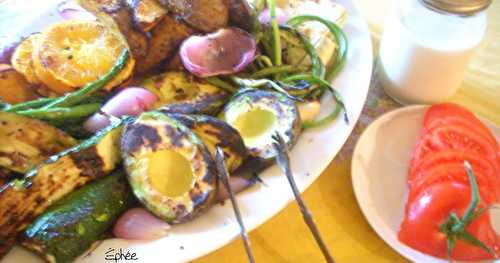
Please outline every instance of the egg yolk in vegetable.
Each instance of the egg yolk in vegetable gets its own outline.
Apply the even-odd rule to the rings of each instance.
[[[271,111],[259,108],[254,108],[243,114],[236,119],[234,123],[234,127],[238,130],[243,138],[244,142],[247,146],[252,146],[258,143],[263,136],[268,135],[270,136],[273,131],[277,121],[275,114]]]
[[[160,150],[150,154],[149,159],[148,175],[152,186],[162,194],[171,197],[176,197],[185,193],[191,189],[193,180],[193,172],[189,161],[179,153],[171,150]]]

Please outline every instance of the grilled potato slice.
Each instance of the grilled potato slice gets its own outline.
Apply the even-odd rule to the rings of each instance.
[[[115,169],[121,160],[119,146],[121,134],[121,124],[119,125],[111,126],[94,137],[70,149],[51,157],[37,168],[29,172],[23,180],[23,187],[13,183],[3,186],[0,190],[0,241],[0,253],[8,251],[9,242],[25,229],[27,225],[43,212],[52,204],[77,188],[95,179],[103,176]]]
[[[68,20],[52,25],[43,31],[37,44],[34,49],[34,55],[35,67],[39,69],[35,73],[43,72],[43,76],[39,76],[44,83],[50,88],[55,84],[51,81],[47,81],[47,78],[59,82],[54,88],[56,91],[61,93],[81,87],[88,83],[95,81],[106,73],[110,71],[120,53],[127,47],[127,43],[115,33],[99,22],[78,20]],[[108,90],[120,84],[124,81],[129,78],[133,70],[135,62],[133,58],[129,58],[128,62],[124,69],[106,86]]]
[[[184,23],[170,16],[165,16],[151,31],[150,45],[148,53],[143,59],[138,61],[138,66],[137,71],[140,73],[145,73],[157,65],[164,60],[173,56],[184,39],[185,39],[196,32]]]
[[[229,18],[229,10],[223,0],[159,0],[165,7],[182,18],[186,23],[200,31],[207,32],[212,32],[220,28],[227,26]]]
[[[130,7],[132,11],[133,22],[136,27],[137,28],[144,32],[150,31],[161,19],[163,17],[167,14],[167,10],[160,5],[156,0],[128,0],[127,2]]]
[[[250,32],[252,28],[252,24],[253,18],[251,18],[255,15],[255,11],[252,7],[247,0],[224,0],[224,2],[227,7],[229,11],[229,19],[231,24],[237,26]]]
[[[190,114],[196,113],[211,114],[216,113],[222,106],[229,95],[223,90],[213,85],[207,83],[202,80],[184,72],[168,72],[163,74],[152,77],[144,81],[143,86],[147,89],[156,94],[159,99],[155,106],[162,111],[167,112]]]
[[[4,112],[0,112],[0,166],[7,168],[20,173],[25,173],[30,169],[46,160],[48,157],[74,145],[76,142],[72,137],[54,127],[46,123],[12,113]]]
[[[37,85],[41,83],[37,76],[36,76],[34,67],[33,63],[32,54],[35,46],[40,36],[40,33],[34,33],[25,39],[18,45],[13,54],[11,59],[11,63],[14,68],[19,72],[23,74],[26,79],[29,83]]]
[[[12,67],[6,64],[0,64],[0,99],[5,102],[13,104],[22,102],[27,101],[33,99],[37,97],[36,95],[30,87],[30,85],[22,74],[18,72]]]

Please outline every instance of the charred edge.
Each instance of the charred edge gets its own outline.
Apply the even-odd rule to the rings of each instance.
[[[16,167],[29,168],[25,166],[27,166],[29,162],[29,158],[26,156],[18,152],[8,153],[4,153],[0,152],[0,157],[3,157],[9,159],[11,162],[12,160],[12,166]],[[2,173],[0,170],[0,179],[2,174]]]
[[[201,205],[207,201],[208,197],[208,193],[200,190],[199,185],[197,182],[194,187],[190,190],[189,195],[193,203],[193,207],[197,207]]]
[[[227,98],[227,94],[221,92],[219,93],[196,97],[193,101],[189,101],[169,104],[164,106],[160,108],[160,111],[167,113],[197,114],[204,114],[202,113],[208,114],[212,113],[216,110],[223,105],[223,101]]]
[[[165,125],[165,131],[167,135],[170,139],[171,140],[171,144],[176,147],[183,147],[184,145],[182,140],[187,136],[186,132],[180,129],[172,127],[172,125],[168,124],[170,125]]]
[[[99,6],[99,10],[108,14],[112,14],[117,12],[121,10],[121,9],[125,7],[124,2],[124,0],[95,0],[95,1]]]
[[[12,180],[17,179],[21,179],[23,176],[24,175],[7,169],[2,167],[0,167],[0,185],[2,185]]]
[[[203,153],[201,157],[206,165],[206,169],[207,169],[206,173],[203,177],[202,180],[208,184],[210,185],[214,185],[217,181],[217,170],[214,159],[212,158],[210,153],[208,149],[205,145],[200,145],[198,146],[201,152]]]
[[[252,30],[252,20],[253,22],[252,16],[253,10],[248,4],[246,0],[224,0],[225,4],[229,10],[229,15],[230,23],[235,25],[248,31]]]
[[[0,259],[8,253],[16,243],[16,238],[15,236],[13,237],[0,237]]]
[[[178,205],[174,207],[174,210],[177,218],[182,218],[187,216],[185,215],[188,215],[186,207],[184,204],[178,204]]]
[[[96,147],[89,147],[91,148],[84,149],[80,151],[75,153],[71,153],[69,156],[73,161],[75,165],[80,171],[81,176],[92,178],[96,178],[102,174],[104,167],[104,163],[101,157],[98,155]]]
[[[211,129],[203,129],[203,126],[200,127],[201,132],[205,133],[218,139],[219,143],[216,144],[216,147],[220,147],[224,149],[229,148],[231,152],[233,152],[240,156],[246,157],[248,153],[247,149],[245,146],[243,141],[240,136],[238,131],[233,128],[225,123],[223,123],[220,127],[223,131],[215,131]],[[225,152],[226,156],[229,153]]]
[[[123,151],[129,154],[138,151],[144,144],[156,151],[157,145],[161,143],[161,139],[156,129],[152,127],[138,123],[134,123],[127,126],[122,138],[122,144],[121,146]]]
[[[166,115],[180,122],[187,127],[191,129],[195,127],[196,123],[196,121],[194,117],[189,115],[178,113],[169,113]]]

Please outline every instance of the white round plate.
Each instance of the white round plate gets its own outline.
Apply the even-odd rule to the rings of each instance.
[[[347,10],[349,16],[344,28],[349,40],[349,51],[345,68],[333,84],[343,96],[351,123],[347,124],[341,118],[325,127],[311,130],[303,133],[291,153],[291,162],[298,188],[303,191],[319,176],[339,151],[354,128],[365,102],[371,77],[373,60],[371,39],[366,23],[361,17],[358,10],[350,0],[338,0]],[[135,252],[140,262],[185,262],[204,255],[223,246],[239,236],[239,228],[230,203],[226,201],[226,205],[216,205],[204,214],[190,222],[172,227],[170,234],[159,240],[148,242],[129,241],[120,239],[107,239],[93,252],[80,258],[80,262],[102,262],[105,257],[105,252],[111,249]],[[262,224],[283,209],[286,205],[294,200],[289,184],[277,167],[272,166],[260,175],[266,184],[255,186],[241,193],[237,197],[246,228],[250,231]],[[28,28],[43,28],[50,20],[50,15],[47,19],[47,1],[33,1],[28,4],[24,3],[12,5],[8,7],[0,7],[0,39],[16,36]],[[20,248],[16,248],[4,258],[4,262],[35,262],[36,258]],[[323,103],[323,110],[329,113],[332,109],[332,100],[328,97]],[[37,17],[38,12],[44,15],[42,20],[41,15]]]
[[[410,106],[398,109],[385,114],[372,123],[364,132],[357,143],[353,154],[351,174],[355,195],[364,215],[374,230],[382,239],[403,256],[415,262],[438,263],[444,263],[448,261],[424,254],[405,245],[396,238],[403,219],[407,195],[407,174],[412,150],[421,131],[424,116],[427,106]],[[493,208],[491,214],[495,230],[500,234],[500,213]],[[483,122],[490,128],[498,140],[500,140],[500,128],[481,118]]]

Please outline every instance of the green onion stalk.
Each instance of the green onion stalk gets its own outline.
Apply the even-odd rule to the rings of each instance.
[[[274,65],[277,66],[282,66],[281,41],[280,30],[276,16],[276,4],[275,0],[267,0],[267,4],[269,9],[271,21],[271,26],[273,33],[273,53]]]
[[[326,80],[329,81],[333,80],[344,66],[346,61],[348,50],[348,41],[347,37],[343,31],[338,25],[333,22],[329,21],[318,16],[310,15],[299,15],[301,16],[296,16],[288,20],[287,24],[291,26],[296,27],[306,22],[313,21],[319,22],[328,28],[333,37],[337,47],[336,53],[334,58],[331,62],[328,69],[327,68]]]

